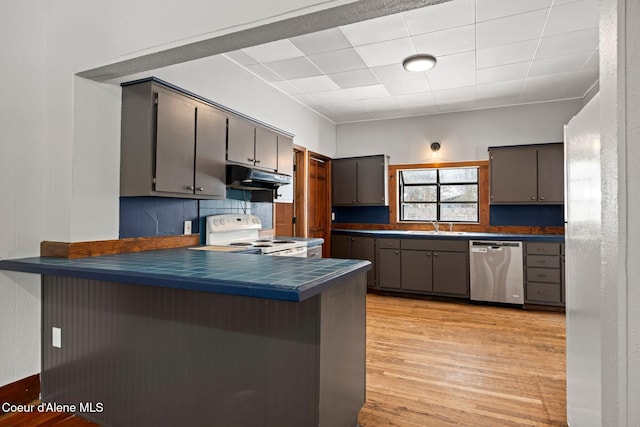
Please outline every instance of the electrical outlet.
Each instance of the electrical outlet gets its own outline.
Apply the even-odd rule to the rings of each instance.
[[[331,214],[331,220],[334,221],[335,221],[335,214],[333,211]]]
[[[192,234],[192,221],[184,221],[184,233],[182,234],[188,235]]]
[[[52,327],[52,346],[57,348],[61,348],[61,328],[56,327]]]

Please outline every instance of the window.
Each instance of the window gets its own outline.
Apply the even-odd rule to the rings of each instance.
[[[399,221],[435,221],[458,222],[479,222],[478,167],[457,167],[455,168],[436,168],[399,170]]]

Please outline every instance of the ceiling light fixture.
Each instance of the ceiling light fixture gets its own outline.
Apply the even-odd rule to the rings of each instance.
[[[430,147],[432,152],[435,153],[439,151],[441,147],[441,146],[440,142],[436,141],[430,145]]]
[[[433,55],[427,54],[418,54],[407,57],[403,60],[402,64],[405,70],[412,72],[417,72],[429,70],[436,66],[437,60]]]

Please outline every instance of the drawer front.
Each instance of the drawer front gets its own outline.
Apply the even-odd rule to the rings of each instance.
[[[528,255],[526,259],[527,266],[530,267],[558,268],[560,267],[560,258],[557,256],[530,255],[529,255]]]
[[[532,255],[560,255],[560,243],[534,243],[526,242],[526,253]]]
[[[526,272],[527,270],[527,281],[532,282],[536,282],[555,283],[560,284],[560,269],[555,269],[537,268],[527,267]]]
[[[431,250],[457,252],[468,252],[468,240],[445,240],[423,239],[403,239],[401,242],[402,249],[419,250]]]
[[[313,247],[307,248],[307,258],[322,258],[322,245],[318,245]]]
[[[533,283],[529,282],[526,286],[526,300],[529,301],[548,302],[553,303],[561,303],[561,289],[560,285],[544,283]]]
[[[377,240],[378,244],[378,248],[383,249],[388,249],[390,248],[395,249],[399,249],[400,247],[400,239],[395,239],[381,238]]]

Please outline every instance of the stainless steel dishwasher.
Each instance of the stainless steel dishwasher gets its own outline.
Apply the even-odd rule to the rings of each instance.
[[[470,241],[470,300],[518,304],[524,304],[523,262],[522,242],[504,241]]]

